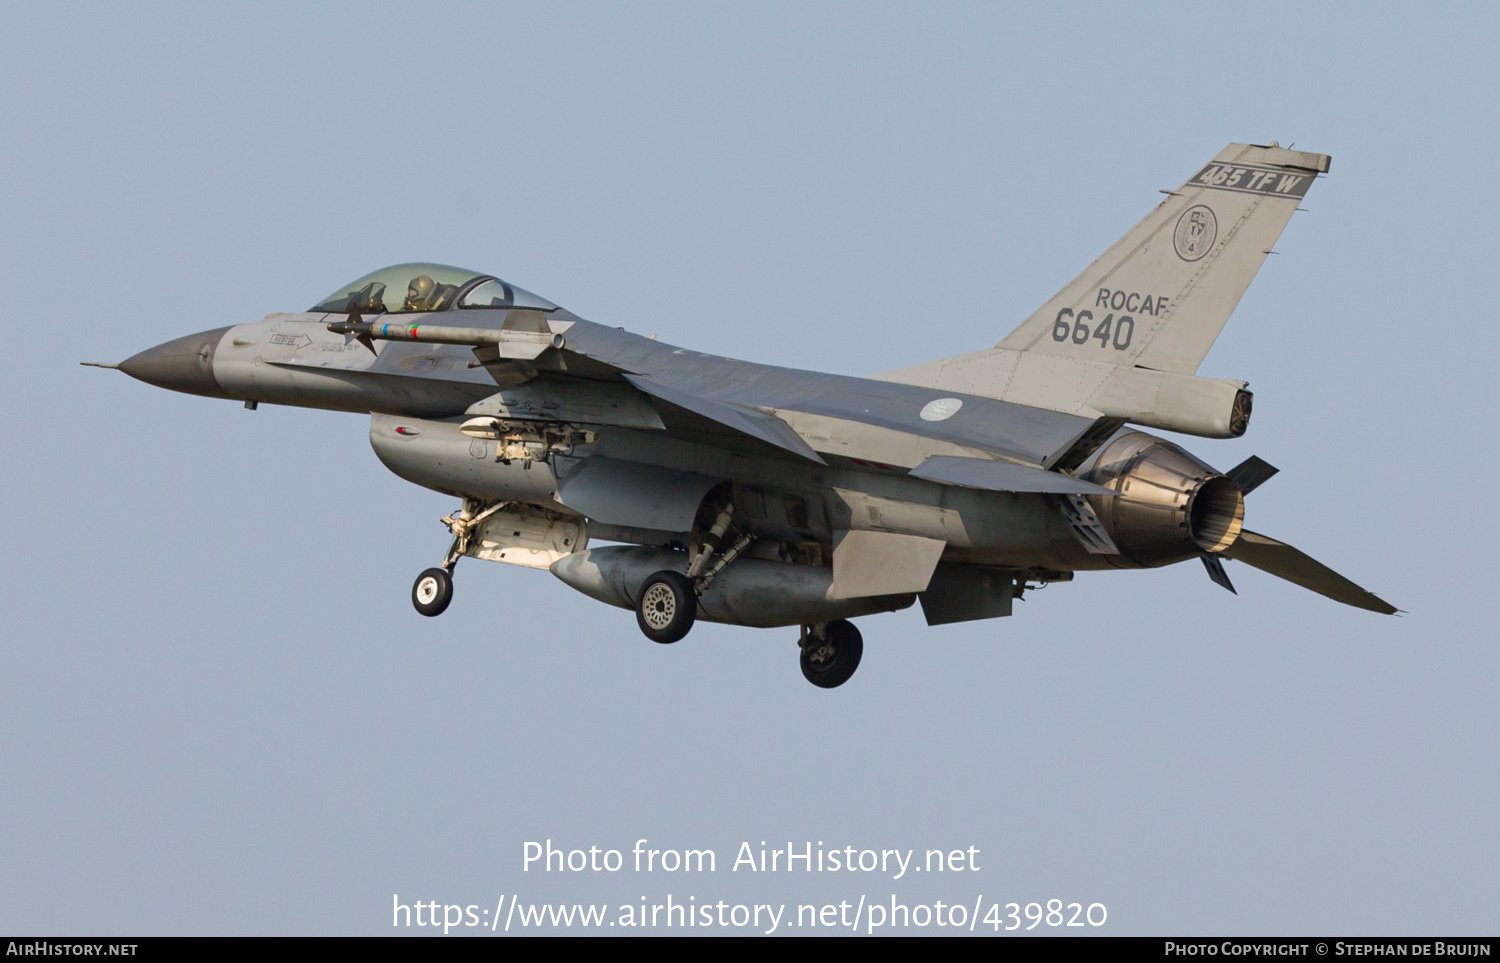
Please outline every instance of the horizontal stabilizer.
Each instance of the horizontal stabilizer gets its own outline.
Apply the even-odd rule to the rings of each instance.
[[[638,375],[624,374],[625,379],[645,393],[741,433],[753,437],[820,464],[827,464],[784,420],[754,409],[707,399],[670,387]]]
[[[909,473],[913,476],[952,485],[997,491],[1062,494],[1085,494],[1115,496],[1117,492],[1071,476],[1015,464],[984,459],[953,456],[930,456]]]
[[[1289,545],[1247,529],[1242,531],[1239,538],[1223,555],[1240,561],[1332,599],[1355,607],[1383,614],[1395,614],[1398,610],[1378,597]]]
[[[1247,495],[1280,471],[1278,469],[1256,456],[1252,455],[1244,461],[1227,472],[1226,476],[1240,488],[1242,494]]]

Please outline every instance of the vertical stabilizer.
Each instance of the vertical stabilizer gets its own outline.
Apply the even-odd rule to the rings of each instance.
[[[1318,173],[1329,170],[1329,156],[1268,146],[1231,144],[1168,196],[1161,204],[994,348],[884,373],[881,379],[969,393],[1075,414],[1116,418],[1142,425],[1212,437],[1235,437],[1245,432],[1252,400],[1244,382],[1195,377],[1198,368]]]
[[[1004,340],[999,347],[1090,362],[1136,365],[1156,370],[1193,375],[1318,173],[1329,170],[1328,155],[1232,143],[1176,190],[1150,214]]]

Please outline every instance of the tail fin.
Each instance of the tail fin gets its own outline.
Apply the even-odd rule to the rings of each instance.
[[[1088,361],[1131,365],[1190,375],[1197,369],[1315,177],[1330,168],[1328,155],[1232,143],[1004,340],[999,347]]]
[[[993,349],[876,375],[880,379],[958,391],[1077,414],[1112,417],[1147,426],[1213,437],[1233,437],[1244,433],[1252,401],[1244,383],[1193,376],[1317,174],[1329,170],[1329,156],[1265,146],[1231,144]]]

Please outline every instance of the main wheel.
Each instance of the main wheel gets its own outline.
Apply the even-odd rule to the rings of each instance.
[[[412,602],[417,611],[424,616],[433,617],[439,615],[446,610],[452,599],[452,579],[450,573],[442,568],[430,568],[420,574],[413,586],[412,593]]]
[[[664,569],[648,577],[642,585],[637,606],[637,619],[642,632],[653,641],[664,644],[679,641],[690,631],[696,616],[696,597],[691,583],[684,574]]]
[[[851,677],[857,668],[861,659],[863,646],[861,632],[848,620],[837,620],[826,623],[824,640],[820,641],[815,638],[809,639],[801,654],[801,669],[806,679],[815,685],[824,688],[833,688],[841,685]]]

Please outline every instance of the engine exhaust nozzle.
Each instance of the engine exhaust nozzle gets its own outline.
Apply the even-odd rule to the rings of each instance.
[[[1118,492],[1120,496],[1091,498],[1096,511],[1129,564],[1150,567],[1168,564],[1198,555],[1224,551],[1238,539],[1243,524],[1244,498],[1237,484],[1175,444],[1142,432],[1133,432],[1116,439],[1101,454],[1088,479]]]

